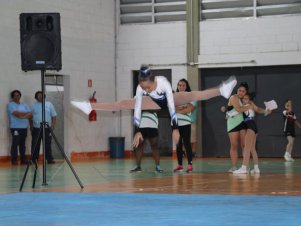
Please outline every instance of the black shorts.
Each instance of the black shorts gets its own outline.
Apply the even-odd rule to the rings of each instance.
[[[156,128],[140,128],[139,130],[141,133],[144,139],[157,137],[158,135],[158,129]]]
[[[285,137],[290,136],[295,137],[295,131],[286,131],[284,132],[285,136]]]
[[[234,132],[238,132],[242,130],[246,130],[247,128],[245,122],[241,122],[239,125],[232,129],[233,130],[228,131],[228,133]]]
[[[258,132],[257,126],[254,120],[247,120],[249,121],[245,121],[245,122],[247,129],[253,130],[256,135]]]

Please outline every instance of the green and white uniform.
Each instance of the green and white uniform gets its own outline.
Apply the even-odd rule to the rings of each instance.
[[[192,121],[191,118],[191,113],[186,113],[184,114],[180,113],[176,113],[178,120],[178,126],[190,125]]]
[[[141,117],[141,123],[139,127],[140,128],[154,128],[158,129],[158,117],[156,113],[155,112],[151,112],[143,111]]]
[[[227,132],[230,132],[237,127],[241,125],[244,121],[243,114],[236,111],[234,107],[232,106],[228,106],[228,112],[230,115],[234,115],[232,117],[228,117],[227,120]],[[242,104],[240,100],[239,101],[241,107],[242,105]]]

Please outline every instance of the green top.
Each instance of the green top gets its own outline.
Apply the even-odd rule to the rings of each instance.
[[[238,114],[232,117],[229,117],[227,120],[227,132],[231,131],[233,129],[243,122],[244,121],[243,117],[243,113],[238,113]],[[236,111],[234,107],[233,109],[229,111],[231,113],[235,111]],[[242,104],[240,100],[239,103],[240,101],[240,106],[242,106]]]
[[[197,119],[197,108],[198,104],[197,101],[193,101],[192,104],[194,106],[194,110],[192,111],[190,116],[191,120],[191,123],[195,123]]]

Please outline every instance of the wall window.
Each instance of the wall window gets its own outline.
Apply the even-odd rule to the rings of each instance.
[[[301,0],[200,0],[201,6],[201,20],[219,19],[228,18],[236,18],[259,17],[280,15],[284,15],[301,14]]]
[[[221,19],[232,18],[243,18],[258,17],[282,15],[288,15],[301,14],[301,0],[190,0],[193,1],[200,1],[201,10],[200,15],[201,20]],[[154,23],[180,21],[186,21],[186,0],[119,0],[120,15],[120,24],[145,23]]]
[[[120,24],[145,23],[158,23],[163,22],[182,21],[186,21],[186,0],[120,0]]]

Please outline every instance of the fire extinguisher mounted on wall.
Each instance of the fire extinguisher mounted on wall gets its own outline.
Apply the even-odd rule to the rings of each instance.
[[[97,112],[94,110],[92,110],[89,115],[89,121],[97,121]],[[96,103],[97,101],[97,99],[95,97],[96,91],[94,91],[92,97],[89,99],[90,103]]]

